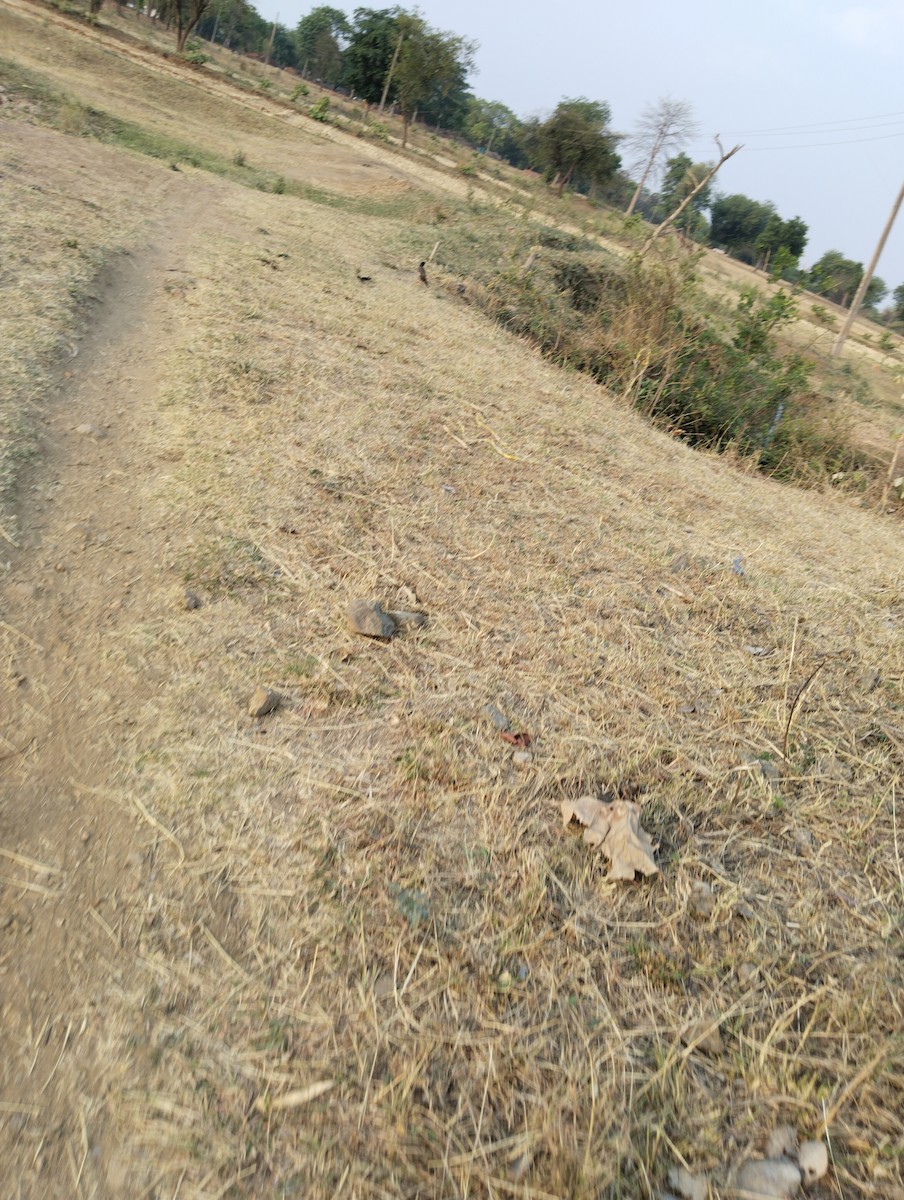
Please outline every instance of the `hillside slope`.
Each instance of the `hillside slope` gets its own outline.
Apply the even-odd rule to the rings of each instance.
[[[16,545],[3,545],[0,770],[4,1001],[0,1151],[22,1197],[622,1197],[658,1194],[677,1162],[710,1174],[715,1195],[730,1195],[731,1170],[780,1124],[832,1143],[832,1172],[811,1194],[899,1197],[902,1187],[904,892],[897,818],[904,765],[904,589],[899,526],[840,502],[749,477],[657,434],[585,378],[558,370],[416,269],[437,238],[436,197],[412,181],[376,209],[343,183],[363,169],[344,144],[321,151],[335,191],[315,199],[270,193],[39,128],[18,110],[7,125],[28,180],[49,189],[75,146],[99,200],[118,162],[145,220],[96,234],[109,260],[79,353],[33,401],[43,455],[20,474]],[[604,859],[561,826],[561,801],[604,792],[640,802],[661,874],[629,884],[608,881]],[[385,644],[351,634],[345,619],[355,597],[427,615]],[[279,693],[276,710],[253,717],[248,705],[259,686]],[[500,737],[500,715],[530,747]]]

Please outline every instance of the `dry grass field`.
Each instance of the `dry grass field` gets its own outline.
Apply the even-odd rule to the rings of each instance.
[[[293,1197],[579,1200],[664,1196],[676,1166],[703,1177],[701,1196],[741,1198],[736,1171],[781,1125],[829,1147],[829,1173],[807,1193],[821,1200],[904,1195],[904,830],[904,578],[900,521],[841,496],[786,488],[669,440],[584,376],[558,369],[468,305],[437,267],[425,289],[415,269],[449,229],[460,236],[502,202],[436,162],[255,108],[225,84],[215,94],[172,60],[158,65],[51,11],[17,3],[3,14],[9,102],[0,109],[3,264],[0,304],[0,416],[8,483],[0,537],[0,1163],[11,1198],[190,1200]],[[560,804],[588,794],[635,801],[657,846],[658,875],[628,883],[608,880],[605,858],[562,824]],[[427,616],[384,643],[351,634],[345,616],[356,597]],[[191,152],[157,157],[98,139],[95,108]],[[279,695],[269,714],[249,712],[257,688]]]

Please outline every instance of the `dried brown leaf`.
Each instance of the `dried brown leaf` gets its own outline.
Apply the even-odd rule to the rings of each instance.
[[[633,880],[636,872],[646,875],[659,873],[652,855],[656,847],[649,836],[640,826],[640,808],[636,803],[617,799],[607,804],[592,797],[586,796],[576,800],[563,802],[561,806],[565,826],[575,820],[584,827],[584,840],[590,845],[600,847],[610,864],[609,878],[621,880]]]

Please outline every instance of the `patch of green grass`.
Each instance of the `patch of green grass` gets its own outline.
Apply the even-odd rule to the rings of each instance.
[[[0,70],[11,92],[26,91],[31,102],[38,102],[41,122],[69,135],[90,138],[168,163],[176,170],[184,165],[205,171],[259,191],[294,196],[313,203],[360,215],[403,220],[414,220],[425,210],[425,196],[419,192],[383,199],[334,193],[273,172],[249,166],[244,151],[238,151],[230,158],[191,143],[114,116],[59,92],[40,76],[6,60],[0,60]]]

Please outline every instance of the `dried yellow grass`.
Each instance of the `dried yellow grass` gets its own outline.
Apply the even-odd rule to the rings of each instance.
[[[901,570],[894,527],[840,503],[749,478],[654,434],[585,380],[560,373],[444,294],[420,287],[390,225],[235,192],[184,267],[198,285],[184,304],[192,338],[168,356],[156,450],[173,463],[160,487],[174,527],[190,518],[191,540],[174,546],[172,586],[184,579],[205,601],[191,617],[161,608],[133,644],[168,681],[143,710],[142,798],[186,848],[187,864],[170,876],[184,917],[145,928],[153,990],[130,1001],[153,1014],[151,1092],[168,1096],[172,1111],[131,1100],[134,1146],[166,1163],[188,1197],[285,1187],[306,1195],[643,1195],[677,1158],[720,1178],[780,1120],[833,1140],[840,1188],[856,1181],[889,1198],[900,1188],[900,918],[904,894],[894,851],[901,772]],[[607,884],[602,862],[559,829],[558,800],[598,789],[638,798],[661,850],[662,881],[627,887]],[[430,618],[426,629],[384,645],[354,639],[344,627],[346,601],[361,594],[409,607],[411,591]],[[533,762],[520,771],[482,711],[492,701],[534,737]],[[303,1113],[247,1117],[262,1097],[295,1092],[327,1079],[335,1086]],[[286,698],[262,723],[241,714],[258,682]],[[827,663],[794,710],[787,764],[780,760],[789,707],[811,669]],[[693,916],[694,883],[714,888],[713,911]],[[235,967],[192,934],[202,919]],[[369,289],[355,279],[363,255],[381,264]],[[699,1043],[718,1026],[725,1048],[714,1059]],[[287,253],[277,273],[259,261]]]
[[[179,269],[180,286],[157,294],[170,325],[133,453],[160,466],[155,485],[135,495],[145,519],[168,531],[169,553],[123,630],[102,643],[111,674],[136,683],[115,742],[122,782],[110,801],[134,807],[150,877],[141,891],[100,898],[88,910],[110,943],[111,961],[139,965],[139,985],[108,972],[106,1099],[135,1194],[182,1197],[631,1197],[657,1194],[674,1162],[711,1172],[719,1195],[729,1169],[782,1122],[832,1143],[834,1169],[825,1194],[898,1198],[904,1189],[901,810],[904,583],[898,526],[835,499],[785,489],[668,441],[585,379],[558,370],[414,272],[437,231],[220,185]],[[615,886],[598,855],[560,830],[560,801],[606,790],[638,802],[660,849],[656,880]],[[346,603],[359,595],[428,613],[427,626],[382,645],[354,638],[345,628]],[[532,737],[533,760],[519,768],[483,710],[491,702]],[[246,715],[247,697],[261,684],[280,691],[281,708],[259,722]],[[187,584],[203,603],[189,614],[176,599]],[[372,286],[355,278],[362,260],[375,263]],[[722,1050],[702,1049],[718,1028]]]

